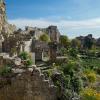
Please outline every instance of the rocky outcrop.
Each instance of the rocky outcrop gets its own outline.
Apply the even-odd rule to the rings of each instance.
[[[4,25],[6,21],[6,15],[5,4],[3,0],[0,0],[0,33],[1,33]]]
[[[24,70],[26,69],[19,69],[21,70],[16,69],[14,70],[13,68],[13,73],[16,73],[17,74],[16,78],[15,76],[11,78],[8,79],[8,83],[10,83],[3,86],[2,87],[1,89],[0,87],[0,100],[57,100],[56,95],[56,87],[52,84],[51,83],[49,80],[45,80],[45,77],[44,76],[38,68],[33,66],[34,67]],[[1,77],[1,81],[5,83],[6,82],[7,82],[6,79],[3,78],[3,80]],[[5,79],[5,82],[4,81]]]

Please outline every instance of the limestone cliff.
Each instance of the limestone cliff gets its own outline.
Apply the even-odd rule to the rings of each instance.
[[[6,9],[6,5],[4,1],[5,0],[0,0],[0,34],[4,35],[7,34],[5,35],[14,34],[12,33],[16,30],[16,26],[14,25],[12,25],[7,22]]]
[[[6,12],[5,3],[2,1],[4,0],[0,0],[0,34],[6,21]]]

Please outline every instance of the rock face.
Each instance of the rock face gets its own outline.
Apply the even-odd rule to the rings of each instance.
[[[41,74],[40,70],[35,67],[33,69],[29,69],[25,71],[23,70],[19,72],[23,72],[19,74],[16,77],[8,79],[9,84],[8,85],[4,85],[4,88],[3,85],[1,89],[0,87],[0,100],[57,100],[56,95],[56,90],[55,86],[51,84],[49,80],[45,80],[44,76],[45,75]],[[6,79],[1,79],[1,81],[0,82],[5,80]]]
[[[2,51],[2,47],[3,35],[1,34],[3,29],[3,27],[5,23],[6,17],[5,8],[5,4],[3,0],[0,0],[0,54]]]
[[[6,21],[6,15],[5,4],[3,0],[0,0],[0,34]]]
[[[5,40],[5,38],[9,37],[10,34],[13,34],[16,29],[16,26],[14,25],[10,25],[12,24],[7,23],[6,16],[6,5],[4,1],[5,0],[0,0],[0,53],[4,51],[2,50],[2,48],[3,50],[2,45]]]

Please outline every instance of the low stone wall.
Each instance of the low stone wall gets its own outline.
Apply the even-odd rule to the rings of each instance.
[[[15,77],[10,78],[8,82],[10,83],[5,85],[1,88],[0,89],[0,100],[57,100],[56,97],[56,87],[52,84],[51,84],[49,80],[45,80],[45,78],[43,74],[41,74],[40,70],[38,68],[34,67],[33,68],[26,70],[20,71],[17,73],[16,71],[17,76]]]

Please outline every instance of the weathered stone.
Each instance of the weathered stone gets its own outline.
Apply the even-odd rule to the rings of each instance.
[[[46,80],[42,79],[41,81],[41,75],[39,70],[39,73],[35,73],[33,70],[33,72],[26,70],[27,71],[20,73],[19,71],[20,75],[18,73],[17,77],[14,77],[9,79],[10,83],[10,84],[7,85],[6,83],[1,89],[0,87],[0,100],[57,100],[56,95],[56,87],[54,85],[50,85],[49,80]],[[5,81],[1,81],[7,83],[6,79]],[[34,69],[34,70],[38,70],[36,69],[38,68]]]

